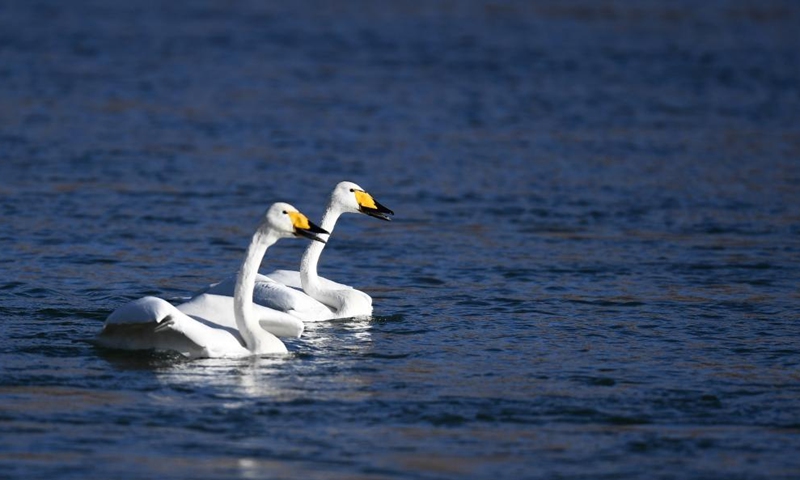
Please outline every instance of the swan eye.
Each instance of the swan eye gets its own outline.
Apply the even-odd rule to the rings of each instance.
[[[284,210],[282,213],[285,215],[289,214],[288,213],[288,211]]]
[[[350,192],[355,192],[355,189],[351,188],[350,187]]]

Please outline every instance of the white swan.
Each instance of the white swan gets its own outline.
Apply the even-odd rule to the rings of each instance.
[[[237,277],[233,298],[226,301],[234,315],[234,325],[198,316],[190,316],[164,300],[154,297],[145,297],[119,308],[108,317],[102,330],[97,338],[97,343],[103,346],[130,350],[151,349],[176,351],[190,358],[207,357],[237,357],[288,352],[285,346],[276,336],[262,328],[254,311],[252,297],[257,271],[267,249],[281,238],[302,236],[325,243],[317,234],[329,233],[315,225],[293,207],[285,203],[275,203],[266,212],[252,239]]]
[[[324,244],[317,245],[311,244],[302,257],[300,271],[277,270],[267,275],[258,275],[254,295],[254,301],[264,306],[285,312],[304,321],[314,321],[372,315],[372,300],[369,295],[346,285],[331,281],[318,275],[317,267],[323,248]],[[360,213],[389,221],[394,212],[377,202],[373,197],[357,184],[344,181],[335,186],[320,224],[323,229],[332,232],[339,217],[344,213]],[[206,289],[204,293],[192,300],[207,294],[231,295],[235,280],[231,277]]]

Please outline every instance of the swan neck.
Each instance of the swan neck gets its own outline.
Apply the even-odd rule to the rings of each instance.
[[[258,271],[262,260],[268,248],[278,240],[276,236],[260,231],[256,231],[247,249],[244,260],[237,274],[236,284],[234,292],[234,314],[237,327],[245,343],[245,347],[254,352],[258,352],[261,345],[261,340],[265,332],[260,326],[258,321],[253,314],[253,292]]]
[[[331,304],[332,300],[325,295],[325,289],[322,287],[317,268],[321,254],[326,244],[319,242],[312,242],[307,248],[301,260],[300,272],[301,282],[304,292],[313,298],[329,306],[336,308],[338,306]],[[339,217],[343,212],[334,205],[333,198],[331,200],[327,206],[320,223],[321,227],[331,233],[332,233]],[[329,235],[326,239],[330,239]]]

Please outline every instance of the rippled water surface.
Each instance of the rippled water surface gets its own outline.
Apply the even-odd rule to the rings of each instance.
[[[0,477],[82,479],[371,478],[800,478],[800,29],[800,7],[791,1],[363,2],[137,2],[87,1],[0,2]],[[342,218],[322,259],[321,274],[367,291],[374,299],[375,317],[310,325],[286,357],[187,361],[171,354],[102,350],[89,343],[111,310],[147,294],[176,301],[235,270],[260,214],[273,200],[289,201],[317,220],[336,181],[355,180],[397,213],[392,223],[352,215]],[[269,250],[262,269],[296,268],[305,242],[286,240]]]

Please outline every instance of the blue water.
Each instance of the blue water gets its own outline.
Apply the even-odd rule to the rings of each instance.
[[[793,1],[721,1],[361,2],[138,2],[82,1],[0,2],[0,478],[191,479],[800,478],[800,13]],[[342,218],[322,258],[320,273],[368,292],[374,298],[374,318],[311,325],[286,357],[188,361],[171,354],[106,351],[89,343],[111,310],[147,294],[176,301],[236,270],[258,217],[273,200],[289,201],[318,221],[331,188],[340,180],[356,181],[397,214],[391,223],[353,215]],[[262,269],[296,268],[305,242],[286,240],[269,250]]]

